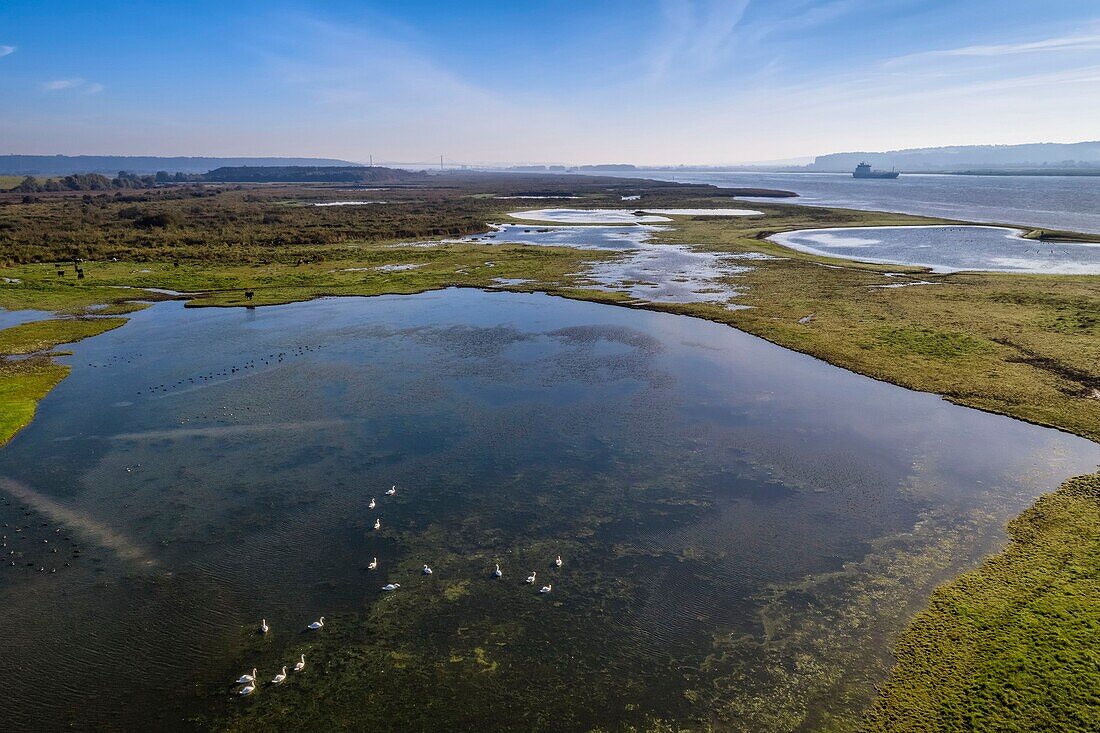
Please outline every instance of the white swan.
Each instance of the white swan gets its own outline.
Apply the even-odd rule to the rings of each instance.
[[[260,631],[264,634],[268,633],[270,628],[266,621],[266,619],[262,619],[260,627]]]
[[[314,622],[310,623],[307,628],[311,630],[316,630],[321,629],[324,625],[324,618],[322,615],[319,620]]]
[[[377,558],[376,557],[368,564],[368,569],[373,571],[377,568],[378,564]]]
[[[391,583],[383,586],[382,590],[388,592],[393,591],[399,588],[400,584],[395,583]]]
[[[432,569],[426,564],[425,564],[422,571],[424,575],[432,575],[433,573]]]
[[[238,694],[244,696],[252,694],[255,690],[257,686],[257,682],[254,681],[247,684],[239,690]]]
[[[237,684],[242,684],[251,683],[255,681],[257,676],[257,669],[253,667],[251,674],[244,674],[237,680]]]
[[[528,584],[534,584],[536,580],[536,572],[532,572],[532,574],[531,575],[527,577],[525,582]]]
[[[495,568],[493,572],[493,577],[498,578],[502,577],[502,572],[500,568],[499,564],[495,564]]]
[[[304,657],[304,654],[302,654],[299,661],[295,665],[293,669],[294,672],[299,672],[303,671],[306,665]]]
[[[562,567],[563,563],[561,556],[560,555],[556,558],[555,563],[556,567]]]
[[[542,587],[539,592],[542,594],[546,594],[551,592],[552,590],[552,584],[548,584],[548,585]]]
[[[372,498],[368,506],[369,509],[374,509],[376,506],[376,502],[375,498]]]
[[[284,682],[287,676],[287,667],[283,665],[282,671],[273,678],[271,682],[274,684],[280,684]]]
[[[391,485],[391,489],[386,491],[385,494],[388,496],[392,496],[396,494],[396,487]]]
[[[374,524],[374,530],[379,530],[381,525],[380,523],[380,519],[376,519],[375,523]]]

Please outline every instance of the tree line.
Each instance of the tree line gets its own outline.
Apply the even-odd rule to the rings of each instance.
[[[13,191],[21,193],[30,193],[72,191],[99,191],[154,188],[161,184],[202,181],[202,174],[170,173],[161,170],[154,175],[138,175],[121,170],[116,177],[110,178],[100,173],[85,173],[68,175],[62,178],[52,178],[41,182],[33,176],[27,176]]]

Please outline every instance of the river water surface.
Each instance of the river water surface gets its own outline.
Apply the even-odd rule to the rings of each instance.
[[[1100,176],[969,176],[934,174],[903,174],[896,180],[856,180],[848,173],[777,173],[638,170],[625,173],[603,172],[599,174],[690,183],[704,183],[722,187],[745,187],[787,190],[800,194],[798,199],[778,200],[787,203],[877,211],[888,211],[969,221],[1022,225],[1072,231],[1100,233]],[[644,198],[637,205],[645,206]]]
[[[842,370],[717,324],[689,318],[527,294],[450,290],[413,296],[326,300],[257,309],[189,309],[168,301],[134,314],[126,326],[72,346],[72,374],[42,401],[36,420],[0,452],[0,507],[7,561],[0,570],[0,646],[5,661],[2,730],[187,730],[189,718],[299,710],[304,730],[320,720],[379,730],[451,729],[580,730],[659,718],[698,720],[709,715],[763,729],[767,712],[805,714],[841,698],[803,672],[792,676],[795,659],[854,681],[844,694],[859,701],[885,666],[889,640],[935,585],[997,547],[1005,520],[1069,476],[1096,469],[1100,447],[1073,436],[956,406]],[[851,619],[885,558],[909,557],[876,586],[875,608],[856,625],[822,620]],[[236,699],[230,682],[256,665],[265,681],[256,697]],[[311,666],[280,688],[265,680],[304,652]],[[519,581],[532,570],[554,590],[545,596]],[[324,614],[326,629],[312,636],[301,629]],[[261,617],[273,626],[266,638],[254,633]],[[505,569],[501,582],[488,577],[495,562]],[[781,605],[784,623],[764,622]]]

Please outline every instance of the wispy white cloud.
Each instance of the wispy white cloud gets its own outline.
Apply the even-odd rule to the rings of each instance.
[[[661,4],[661,32],[648,57],[648,77],[651,82],[663,81],[683,73],[698,74],[712,70],[728,58],[736,43],[736,31],[744,16],[750,0],[664,0]]]
[[[86,94],[96,94],[101,92],[105,89],[104,85],[97,82],[90,82],[80,78],[74,78],[70,79],[60,79],[47,81],[42,84],[42,89],[46,91],[53,91],[70,90]]]
[[[8,56],[13,53],[17,50],[17,46],[7,45],[0,45],[0,57]]]
[[[300,111],[324,105],[338,134],[352,140],[343,157],[366,157],[368,152],[405,162],[425,161],[440,153],[477,160],[491,160],[525,144],[546,145],[568,138],[569,116],[559,103],[548,103],[538,92],[513,91],[507,94],[458,72],[439,57],[438,49],[414,30],[373,15],[359,24],[339,24],[321,17],[297,14],[261,30],[255,49],[274,78],[280,79],[293,102],[284,119],[294,120]]]
[[[47,91],[54,91],[72,88],[82,83],[83,80],[77,79],[63,79],[59,80],[53,80],[42,83],[42,88]]]
[[[1089,32],[1058,36],[1031,41],[1014,43],[974,45],[915,53],[891,59],[888,63],[896,65],[914,61],[939,58],[1006,57],[1038,53],[1052,54],[1063,53],[1075,53],[1100,50],[1100,23],[1096,23]]]

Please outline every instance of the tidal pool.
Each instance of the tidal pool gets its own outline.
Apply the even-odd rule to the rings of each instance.
[[[544,226],[505,224],[496,226],[492,233],[470,237],[465,241],[512,242],[544,246],[565,246],[581,249],[617,250],[623,252],[622,258],[590,263],[579,287],[624,292],[639,300],[669,303],[714,303],[733,309],[742,307],[732,300],[741,293],[729,280],[752,269],[744,262],[765,256],[757,253],[739,255],[695,250],[688,246],[655,243],[653,237],[665,229],[655,225],[605,226],[580,225]]]
[[[289,720],[303,730],[339,727],[378,730],[581,730],[654,720],[716,720],[755,731],[862,704],[884,672],[890,639],[938,582],[972,565],[1001,541],[1003,522],[1068,476],[1096,469],[1100,447],[1083,439],[958,406],[853,374],[717,324],[689,318],[529,294],[450,290],[411,296],[333,299],[255,309],[186,309],[178,302],[156,303],[116,330],[71,346],[73,372],[42,402],[36,420],[0,452],[0,509],[7,560],[0,569],[0,641],[5,667],[2,730],[193,730],[217,720],[259,731]],[[231,681],[259,666],[262,688],[246,701],[234,696]],[[308,669],[279,687],[266,680],[305,653]],[[554,590],[544,596],[521,580],[531,571]],[[307,634],[304,625],[324,614],[325,630]],[[272,626],[266,637],[255,632],[261,617]]]
[[[49,319],[56,316],[50,312],[30,309],[16,310],[8,310],[0,309],[0,330],[25,323]]]
[[[566,224],[593,224],[654,223],[672,221],[668,216],[685,215],[724,216],[756,216],[764,213],[756,210],[731,208],[693,209],[548,209],[510,212],[509,216],[519,219]]]
[[[1044,242],[1023,238],[1019,229],[988,226],[912,226],[908,227],[864,227],[800,230],[773,235],[770,240],[787,247],[816,254],[868,262],[924,266],[937,272],[988,271],[1049,274],[1100,274],[1100,243]]]
[[[386,204],[390,202],[378,200],[349,200],[345,201],[341,201],[321,202],[313,203],[313,206],[318,207],[354,206]]]

